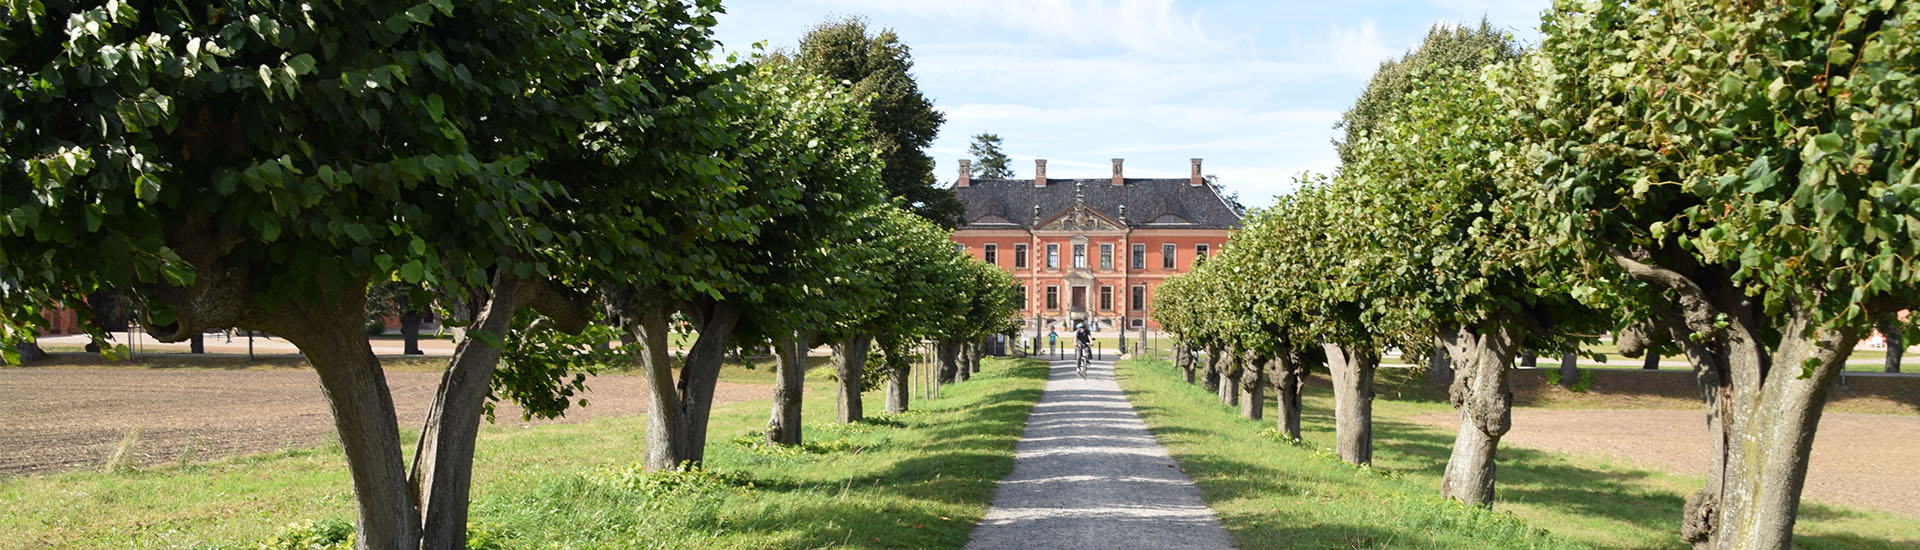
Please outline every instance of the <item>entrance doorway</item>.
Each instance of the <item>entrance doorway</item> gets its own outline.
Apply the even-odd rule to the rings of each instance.
[[[1084,311],[1086,306],[1087,294],[1087,287],[1083,286],[1073,286],[1071,289],[1071,307],[1077,311]]]

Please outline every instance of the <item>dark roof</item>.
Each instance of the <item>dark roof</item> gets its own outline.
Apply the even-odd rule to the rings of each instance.
[[[973,179],[966,187],[954,186],[951,192],[966,205],[966,229],[1018,228],[1031,229],[1036,222],[1043,222],[1071,208],[1075,204],[1077,188],[1084,190],[1084,201],[1088,207],[1109,218],[1120,219],[1120,205],[1126,206],[1126,224],[1131,228],[1238,229],[1242,223],[1240,217],[1210,185],[1191,186],[1189,179],[1161,179],[1127,178],[1121,186],[1114,186],[1111,179],[1049,179],[1045,187],[1034,187],[1032,179]],[[1040,206],[1038,221],[1032,207]]]

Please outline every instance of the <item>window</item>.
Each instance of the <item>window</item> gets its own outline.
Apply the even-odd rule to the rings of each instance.
[[[1059,309],[1059,290],[1057,286],[1047,286],[1045,298],[1046,309],[1051,310],[1055,310]]]
[[[996,244],[986,244],[984,247],[984,259],[986,263],[997,266],[999,266],[997,252],[998,252]]]
[[[1082,243],[1077,243],[1072,245],[1072,260],[1074,268],[1087,268],[1087,252],[1086,245]]]
[[[1049,269],[1058,269],[1060,256],[1059,251],[1059,245],[1054,243],[1050,243],[1046,245],[1046,252],[1045,267]]]
[[[1132,253],[1131,268],[1137,270],[1141,270],[1145,269],[1145,255],[1146,245],[1142,244],[1134,244],[1132,248]]]
[[[1176,247],[1173,243],[1163,244],[1162,251],[1162,259],[1163,269],[1167,270],[1171,270],[1175,269],[1175,263]]]
[[[1131,305],[1131,309],[1135,311],[1143,311],[1146,301],[1146,289],[1144,285],[1137,285],[1132,288]]]
[[[1113,294],[1111,286],[1101,286],[1099,297],[1099,310],[1113,310],[1112,303]]]
[[[964,244],[954,243],[954,248],[957,253],[966,254],[966,248]]]
[[[1204,260],[1208,258],[1209,252],[1209,244],[1196,244],[1196,254],[1194,260],[1195,267],[1199,266]]]
[[[1025,268],[1028,264],[1028,246],[1025,244],[1016,244],[1014,247],[1014,267],[1019,268]]]
[[[1019,309],[1024,310],[1028,307],[1028,299],[1027,290],[1023,284],[1019,284],[1017,285],[1019,296]]]
[[[1100,245],[1100,270],[1113,270],[1113,245],[1109,243],[1104,243]]]

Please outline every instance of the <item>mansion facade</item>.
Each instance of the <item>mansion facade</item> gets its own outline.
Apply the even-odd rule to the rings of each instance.
[[[969,161],[962,159],[952,193],[966,205],[965,224],[955,230],[952,239],[970,255],[1011,272],[1024,295],[1022,314],[1030,329],[1087,319],[1098,330],[1158,328],[1147,316],[1158,284],[1218,252],[1241,225],[1241,217],[1201,174],[1201,159],[1192,159],[1190,178],[1145,179],[1123,177],[1123,159],[1114,159],[1111,179],[1048,179],[1045,160],[1035,160],[1034,179],[971,179]]]

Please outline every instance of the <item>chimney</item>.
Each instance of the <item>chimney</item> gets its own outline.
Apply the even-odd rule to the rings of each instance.
[[[1191,166],[1190,185],[1195,186],[1199,186],[1204,184],[1204,178],[1202,174],[1202,159],[1194,157],[1191,161]]]
[[[954,187],[968,187],[970,184],[970,159],[958,159],[958,178]]]
[[[1047,161],[1044,159],[1035,159],[1035,171],[1034,186],[1039,187],[1045,187],[1047,183],[1046,176],[1046,165]]]
[[[1123,159],[1119,158],[1113,158],[1112,163],[1113,172],[1112,179],[1112,184],[1117,186],[1124,184],[1123,168]]]

